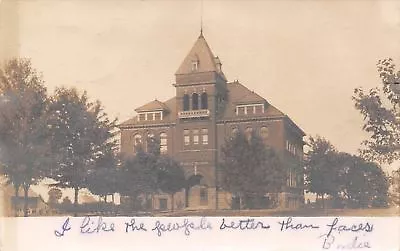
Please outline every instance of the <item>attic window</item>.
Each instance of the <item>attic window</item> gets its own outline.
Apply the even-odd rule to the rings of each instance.
[[[199,61],[198,60],[194,60],[193,62],[192,60],[192,71],[198,71],[199,63]]]

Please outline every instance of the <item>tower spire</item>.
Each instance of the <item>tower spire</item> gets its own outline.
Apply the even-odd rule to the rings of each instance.
[[[201,0],[201,16],[200,14],[201,19],[200,22],[201,20],[200,25],[200,37],[204,36],[203,35],[203,0]]]

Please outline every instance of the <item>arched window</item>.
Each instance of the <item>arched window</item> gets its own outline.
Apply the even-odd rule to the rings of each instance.
[[[163,153],[167,153],[167,134],[163,132],[161,133],[160,134],[160,152]]]
[[[201,109],[208,109],[208,97],[207,93],[203,92],[201,95]]]
[[[251,127],[247,127],[249,128],[246,128],[245,133],[246,138],[249,140],[250,140],[252,135],[253,129]]]
[[[189,109],[189,96],[188,94],[184,94],[183,99],[183,109],[184,111],[188,111]]]
[[[264,126],[263,125],[260,129],[260,135],[263,140],[266,140],[267,139],[269,134],[269,130],[268,127]]]
[[[199,95],[197,93],[193,93],[192,96],[192,110],[198,110],[199,108]]]
[[[235,126],[232,130],[232,137],[237,137],[235,136],[239,133],[239,129],[236,127]]]
[[[140,134],[136,134],[135,136],[134,134],[134,144],[133,148],[134,152],[136,152],[138,148],[142,143],[142,138]]]

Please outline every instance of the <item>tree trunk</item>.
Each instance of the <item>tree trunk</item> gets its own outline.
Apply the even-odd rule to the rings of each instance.
[[[78,195],[79,189],[80,188],[76,187],[74,189],[74,216],[76,217],[78,216],[77,212],[78,208]]]
[[[240,194],[239,199],[239,212],[242,208],[242,197]]]
[[[172,193],[171,196],[171,209],[173,213],[174,211],[174,193]]]
[[[28,217],[28,197],[29,185],[25,185],[23,186],[24,192],[24,217]]]
[[[151,202],[151,207],[150,211],[153,212],[154,206],[154,195],[152,192],[150,196]]]
[[[19,189],[20,185],[16,184],[14,184],[15,194],[15,199],[13,204],[15,216],[17,217],[18,215],[18,210],[19,194]]]
[[[185,189],[185,207],[186,209],[189,205],[189,193],[190,189],[191,188],[187,187]]]
[[[105,195],[104,198],[104,202],[107,203],[107,195]]]
[[[110,195],[113,197],[111,197],[112,199],[112,203],[115,204],[114,195],[114,193]]]

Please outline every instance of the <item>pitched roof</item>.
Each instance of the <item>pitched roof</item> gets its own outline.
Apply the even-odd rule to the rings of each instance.
[[[192,65],[193,61],[198,61],[198,67],[196,72],[207,72],[214,71],[219,72],[219,68],[217,66],[218,59],[214,56],[210,48],[203,35],[201,34],[190,51],[189,53],[183,61],[180,66],[176,72],[176,74],[186,74],[193,73],[192,69]]]
[[[140,112],[149,111],[153,111],[168,110],[168,108],[164,103],[159,101],[157,99],[155,100],[150,102],[140,107],[135,109],[135,111]]]
[[[228,90],[230,94],[229,94],[232,100],[235,104],[244,104],[259,103],[263,103],[267,101],[262,97],[253,91],[249,90],[248,88],[241,84],[237,81],[228,84]]]
[[[176,118],[176,98],[174,97],[164,102],[157,101],[163,104],[163,106],[167,112],[163,114],[163,119],[160,123],[168,123],[175,122]],[[118,126],[122,126],[121,127],[129,126],[137,124],[145,124],[154,123],[154,121],[138,121],[138,116],[136,116],[123,122]],[[143,106],[141,107],[143,107],[147,105],[147,104]],[[135,109],[138,111],[139,107],[138,109]],[[153,102],[148,103],[149,104]]]
[[[258,115],[253,115],[263,117],[268,116],[284,116],[285,114],[275,107],[267,102],[266,100],[256,93],[250,90],[243,85],[237,81],[227,84],[227,98],[225,108],[223,113],[219,119],[237,119],[235,110],[237,105],[244,104],[252,104],[259,103],[266,104],[265,113]]]

